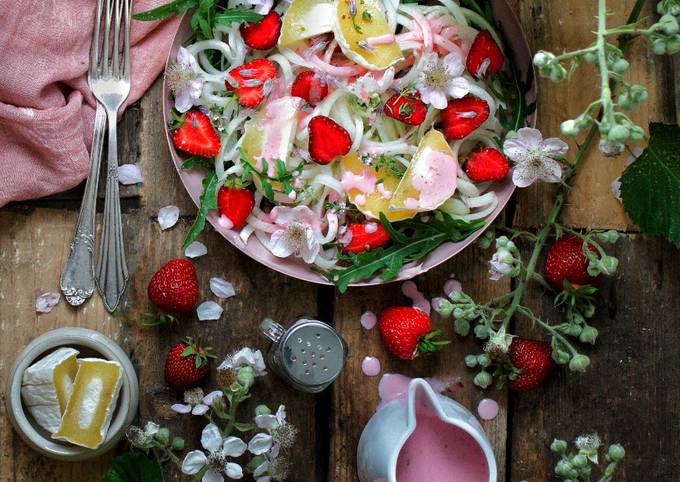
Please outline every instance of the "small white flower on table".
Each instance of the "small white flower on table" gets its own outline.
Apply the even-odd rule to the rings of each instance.
[[[217,370],[223,370],[228,369],[235,370],[243,366],[250,366],[253,370],[255,376],[261,376],[266,375],[266,367],[263,356],[260,350],[255,351],[248,347],[246,347],[226,357],[222,363],[217,368]]]
[[[274,256],[284,258],[294,255],[301,258],[307,263],[312,263],[319,253],[321,247],[320,220],[319,216],[306,206],[298,206],[294,208],[278,206],[272,209],[270,216],[274,222],[279,228],[271,234],[269,249]]]
[[[199,67],[196,59],[185,47],[180,47],[177,54],[176,61],[169,65],[166,74],[166,80],[170,89],[175,97],[175,108],[181,113],[187,112],[194,105],[194,101],[198,100],[202,93],[203,81],[199,74]]]
[[[516,137],[507,139],[504,144],[503,149],[505,155],[514,162],[514,167],[512,179],[514,184],[518,187],[523,188],[528,186],[539,180],[550,183],[560,182],[562,175],[562,167],[556,159],[564,158],[568,150],[568,145],[559,138],[549,138],[544,140],[540,131],[533,128],[522,128],[517,131]]]
[[[422,101],[440,110],[446,108],[448,104],[447,97],[457,98],[461,98],[467,95],[471,89],[469,83],[462,75],[465,69],[463,62],[459,54],[454,52],[449,54],[442,58],[435,53],[428,54],[423,60],[423,67],[416,83],[416,88],[420,93]]]
[[[224,482],[223,474],[232,479],[241,479],[243,475],[242,467],[229,459],[241,456],[247,450],[247,445],[241,439],[231,436],[223,440],[220,430],[215,424],[211,423],[202,430],[201,443],[207,454],[200,450],[195,450],[188,453],[184,459],[181,469],[184,474],[191,475],[198,474],[205,466],[209,467],[202,477],[202,482]]]

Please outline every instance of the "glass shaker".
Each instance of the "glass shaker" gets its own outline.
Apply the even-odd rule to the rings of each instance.
[[[311,393],[317,393],[322,391],[330,385],[339,375],[344,365],[347,355],[347,344],[335,329],[329,325],[320,321],[306,318],[300,318],[286,329],[272,319],[268,318],[262,321],[260,328],[263,334],[274,342],[268,356],[271,368],[289,383],[299,390]]]

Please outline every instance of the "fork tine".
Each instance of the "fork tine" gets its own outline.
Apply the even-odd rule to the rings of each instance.
[[[112,12],[112,6],[111,4],[112,0],[107,0],[106,10],[105,29],[105,33],[104,38],[102,44],[103,58],[102,65],[102,75],[107,76],[111,74],[110,69],[109,59],[111,43],[110,35],[111,31]]]
[[[90,69],[89,67],[89,72],[97,74],[99,69],[100,51],[100,36],[101,20],[104,0],[98,0],[97,9],[92,42],[91,47]]]
[[[118,78],[120,73],[120,38],[121,16],[121,5],[120,0],[114,0],[115,21],[114,28],[113,38],[112,61],[112,73],[113,77]]]
[[[124,17],[125,21],[124,42],[124,57],[123,61],[124,65],[123,77],[128,80],[130,79],[130,39],[131,17],[131,9],[130,0],[124,0]]]

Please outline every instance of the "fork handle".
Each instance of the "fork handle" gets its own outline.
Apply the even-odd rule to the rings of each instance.
[[[97,286],[108,311],[113,312],[116,308],[125,289],[129,277],[124,246],[119,191],[117,139],[117,112],[107,108],[108,126],[108,155],[107,180],[104,213],[104,221],[96,277]]]
[[[68,303],[74,306],[81,305],[91,296],[95,289],[94,258],[95,224],[98,184],[104,135],[106,126],[106,111],[101,105],[97,103],[90,159],[91,163],[79,214],[72,240],[70,244],[69,254],[60,278],[60,287]]]

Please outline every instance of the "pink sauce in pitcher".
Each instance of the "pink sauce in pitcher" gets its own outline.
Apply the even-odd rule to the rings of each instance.
[[[396,478],[398,482],[487,482],[489,478],[488,465],[482,449],[472,436],[460,428],[443,422],[426,408],[419,408],[416,415],[417,421],[415,430],[408,439],[400,452],[397,462]]]

